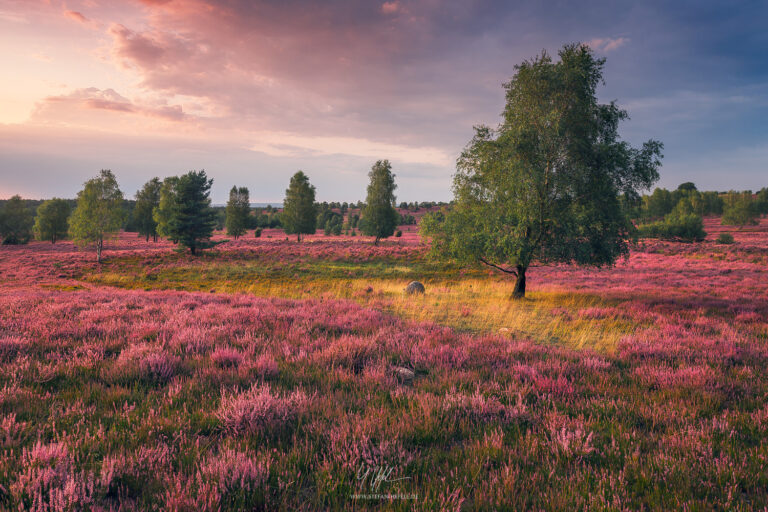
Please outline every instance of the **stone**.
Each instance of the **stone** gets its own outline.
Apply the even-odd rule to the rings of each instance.
[[[417,294],[421,294],[425,293],[425,288],[423,284],[417,281],[411,281],[405,289],[405,293],[409,295]]]
[[[405,384],[410,384],[414,381],[415,374],[413,370],[403,367],[394,367],[393,370],[395,374],[399,381]]]

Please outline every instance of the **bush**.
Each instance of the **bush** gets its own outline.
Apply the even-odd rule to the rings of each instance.
[[[255,239],[260,237],[262,233],[262,229],[261,227],[257,227],[254,232]]]
[[[640,235],[649,238],[655,238],[667,240],[696,241],[701,241],[707,236],[703,228],[703,222],[701,216],[692,213],[678,215],[672,214],[666,216],[663,221],[659,221],[639,226]]]
[[[726,196],[721,224],[726,225],[733,225],[741,227],[748,225],[759,225],[759,204],[753,198],[751,192],[744,192],[740,193],[732,192]]]
[[[401,230],[397,230],[395,233],[395,237],[400,237],[402,236],[402,232]]]
[[[716,242],[720,244],[733,244],[734,242],[734,236],[729,233],[722,233],[717,237]]]

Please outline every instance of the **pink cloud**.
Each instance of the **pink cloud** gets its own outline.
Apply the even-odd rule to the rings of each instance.
[[[92,88],[78,89],[67,95],[49,96],[39,103],[33,115],[33,119],[47,123],[78,123],[84,120],[91,120],[87,111],[102,111],[120,114],[130,114],[173,121],[182,121],[186,116],[181,106],[157,105],[133,102],[111,89]]]
[[[381,12],[385,14],[394,14],[398,12],[401,8],[399,0],[394,0],[392,1],[384,2],[381,6]]]
[[[63,14],[70,19],[84,24],[88,24],[90,20],[81,13],[76,11],[66,10]]]
[[[109,33],[114,37],[115,43],[115,54],[120,58],[122,63],[134,62],[142,66],[151,66],[157,63],[162,57],[164,53],[164,49],[161,44],[151,38],[128,29],[124,26],[119,24],[114,24],[109,28]]]
[[[620,37],[616,38],[595,38],[588,41],[585,44],[596,51],[609,52],[615,50],[629,42],[629,39],[624,37]]]

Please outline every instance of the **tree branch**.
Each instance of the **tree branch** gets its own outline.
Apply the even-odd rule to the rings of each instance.
[[[510,274],[511,274],[517,277],[518,275],[516,271],[507,269],[487,261],[483,258],[481,256],[478,260],[484,264],[497,269],[505,273]]]

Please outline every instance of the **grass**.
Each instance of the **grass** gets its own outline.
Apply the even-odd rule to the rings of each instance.
[[[446,264],[438,264],[422,259],[396,262],[386,261],[352,262],[307,259],[289,263],[254,261],[222,262],[210,257],[192,261],[169,254],[167,259],[147,270],[135,257],[115,258],[99,272],[83,276],[88,282],[128,289],[194,291],[225,293],[246,293],[258,296],[294,299],[318,298],[327,299],[347,299],[415,322],[431,322],[473,333],[501,333],[517,338],[526,338],[542,343],[612,352],[621,337],[636,330],[642,324],[613,314],[598,318],[582,318],[580,311],[591,308],[611,309],[620,301],[586,293],[568,293],[558,290],[538,290],[529,292],[524,300],[510,299],[513,281],[496,273],[475,269],[464,269]],[[422,296],[406,296],[403,291],[410,280],[419,280],[425,284],[428,292]]]

